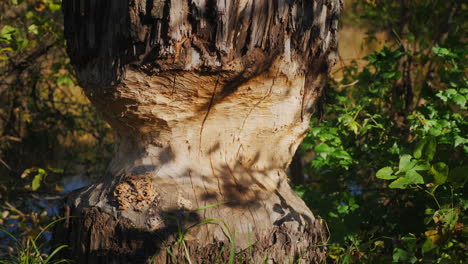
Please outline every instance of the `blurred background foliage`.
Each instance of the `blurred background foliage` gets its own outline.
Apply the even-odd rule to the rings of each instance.
[[[327,263],[466,263],[468,248],[466,239],[468,234],[466,182],[468,176],[467,67],[468,49],[467,44],[468,4],[458,0],[347,0],[341,21],[340,40],[341,59],[334,69],[325,95],[323,111],[312,120],[309,133],[293,159],[289,172],[295,189],[315,213],[326,220],[330,233]],[[0,5],[0,225],[0,259],[8,259],[9,263],[48,263],[47,257],[60,247],[48,244],[47,225],[56,219],[57,205],[64,194],[87,183],[104,172],[112,152],[112,137],[109,127],[96,112],[78,86],[66,54],[59,0],[1,0]]]
[[[12,255],[21,263],[43,263],[41,254],[49,250],[44,246],[39,253],[32,247],[40,247],[51,236],[46,232],[41,233],[57,212],[57,205],[65,192],[83,186],[89,178],[102,174],[106,167],[112,152],[112,138],[109,127],[96,112],[77,85],[65,48],[60,0],[0,0],[0,196],[0,225],[5,232],[0,232],[0,258]],[[20,241],[15,242],[13,236]]]
[[[468,5],[462,1],[416,0],[368,0],[364,1],[347,1],[340,40],[342,59],[335,71],[324,98],[325,103],[323,115],[312,120],[310,130],[291,167],[292,177],[297,191],[315,213],[325,218],[331,233],[328,256],[328,263],[465,263],[468,259],[466,211],[468,207],[465,183],[468,177],[467,68],[467,41]],[[352,51],[357,44],[363,48],[357,53]],[[351,50],[348,44],[356,45]],[[352,58],[353,53],[361,56]]]

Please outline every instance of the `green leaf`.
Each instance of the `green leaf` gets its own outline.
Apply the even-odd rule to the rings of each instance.
[[[399,155],[400,154],[400,150],[398,145],[395,141],[394,143],[390,149],[388,149],[389,153],[391,154],[395,154]]]
[[[48,167],[48,170],[54,173],[55,173],[59,174],[64,173],[64,169],[58,168],[56,168]]]
[[[423,254],[424,254],[436,248],[437,247],[432,241],[430,238],[427,238],[423,244],[421,248]]]
[[[42,179],[47,175],[47,173],[44,169],[40,168],[38,168],[37,171],[38,173],[34,177],[31,184],[31,188],[34,192],[35,191],[40,187]]]
[[[42,179],[42,175],[40,174],[38,174],[33,178],[31,187],[33,191],[36,191],[40,186],[41,181]]]
[[[318,134],[319,133],[320,133],[322,129],[319,127],[318,128],[314,128],[310,130],[310,134],[314,135],[312,136],[317,136]]]
[[[36,17],[35,13],[31,11],[28,11],[25,15],[26,18],[28,19],[32,19]]]
[[[349,206],[347,205],[339,205],[337,208],[338,213],[343,214],[348,214],[349,212]]]
[[[456,136],[455,137],[454,147],[456,147],[460,145],[463,145],[468,143],[468,139],[465,138],[458,135]]]
[[[436,152],[437,144],[436,139],[433,137],[429,137],[423,149],[423,153],[422,153],[426,160],[431,161],[432,161]]]
[[[343,150],[339,150],[334,152],[333,151],[333,155],[337,158],[340,159],[350,160],[351,158],[351,157],[348,152],[347,152]]]
[[[382,77],[386,79],[390,79],[394,78],[398,79],[399,75],[399,72],[397,71],[393,71],[395,72],[387,72],[382,75]]]
[[[462,209],[463,207],[463,210],[467,210],[468,208],[468,199],[466,199],[460,198],[460,205]]]
[[[402,262],[406,262],[411,259],[412,255],[410,252],[404,250],[399,248],[395,248],[393,252],[393,261],[401,263]]]
[[[443,102],[447,102],[448,98],[442,91],[440,91],[435,95],[443,101]]]
[[[56,11],[60,10],[61,6],[60,4],[52,2],[49,2],[49,8],[52,12],[56,12]]]
[[[306,189],[301,185],[297,186],[296,185],[293,189],[296,194],[302,199],[304,199],[304,196],[306,192]]]
[[[329,214],[329,217],[335,218],[339,218],[339,215],[333,212],[329,212],[328,216]]]
[[[432,50],[435,54],[441,57],[453,57],[453,58],[457,57],[456,54],[452,53],[449,49],[437,46],[432,49]]]
[[[326,158],[326,156],[334,151],[334,148],[331,147],[324,143],[321,143],[315,147],[315,151],[320,155],[325,158]]]
[[[359,134],[359,128],[360,126],[358,122],[357,124],[357,122],[353,120],[354,121],[349,122],[348,124],[348,128],[356,134],[356,135]]]
[[[400,157],[399,168],[399,172],[404,172],[408,171],[413,168],[416,164],[416,161],[412,161],[411,159],[412,159],[411,155],[406,154]]]
[[[11,40],[13,39],[13,35],[19,30],[17,28],[9,25],[5,25],[0,32],[0,38],[2,38],[7,40]]]
[[[406,235],[402,237],[401,238],[402,243],[406,246],[404,247],[410,250],[409,251],[413,252],[414,247],[415,248],[417,241],[417,237],[413,234],[409,233],[411,234]]]
[[[418,161],[416,164],[416,165],[413,169],[417,171],[426,171],[430,169],[430,165],[429,162],[425,161]]]
[[[452,230],[455,226],[459,218],[458,213],[459,215],[459,211],[453,208],[449,208],[447,209],[443,209],[436,211],[433,217],[434,222],[437,224],[442,225],[445,229]]]
[[[417,145],[413,153],[413,156],[417,159],[419,159],[423,157],[429,161],[431,161],[433,158],[436,151],[437,143],[434,137],[429,136],[422,139]]]
[[[463,166],[465,167],[458,167],[450,170],[448,177],[448,181],[454,185],[456,187],[463,187],[468,179],[468,166]]]
[[[376,176],[377,178],[387,180],[395,179],[398,177],[394,175],[393,174],[393,169],[390,167],[385,167],[376,172]]]
[[[426,143],[426,138],[422,139],[424,140],[419,141],[419,142],[416,147],[413,153],[414,158],[419,159],[422,157],[422,152],[424,147]]]
[[[460,94],[456,94],[451,97],[452,101],[461,107],[464,108],[466,104],[466,97]]]
[[[409,185],[413,183],[412,181],[404,177],[401,177],[397,179],[390,184],[389,187],[392,188],[404,189]]]
[[[423,178],[420,174],[415,171],[417,170],[411,170],[406,173],[406,178],[412,182],[412,184],[422,184],[424,183],[424,179]]]
[[[445,163],[441,162],[437,162],[439,163],[434,164],[429,171],[430,174],[433,175],[434,179],[434,183],[438,185],[443,184],[445,183],[448,177],[449,168],[448,167]]]
[[[36,25],[35,24],[31,24],[28,28],[28,32],[31,34],[37,35],[38,33],[39,35],[39,27]]]
[[[57,85],[68,85],[73,86],[75,83],[71,76],[67,74],[62,74],[64,75],[60,75],[57,79]]]
[[[2,48],[1,47],[0,52],[6,52],[6,51],[10,52],[14,52],[14,50],[10,47],[5,47],[7,48]]]
[[[448,97],[452,97],[454,95],[458,94],[457,90],[452,88],[445,90],[445,92],[444,92]]]
[[[454,88],[458,87],[458,84],[456,82],[450,81],[449,83],[451,87],[455,87]]]

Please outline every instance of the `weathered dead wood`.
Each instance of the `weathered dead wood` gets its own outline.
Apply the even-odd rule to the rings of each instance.
[[[239,263],[261,263],[266,259],[270,263],[286,263],[297,258],[307,263],[321,260],[324,255],[325,232],[321,222],[290,189],[285,172],[297,147],[307,130],[308,122],[323,88],[329,70],[335,59],[337,19],[342,3],[338,0],[218,0],[146,0],[119,1],[68,0],[64,2],[65,30],[69,53],[80,82],[89,98],[106,117],[116,135],[116,152],[107,173],[96,183],[69,196],[67,200],[70,215],[81,216],[62,227],[65,243],[72,244],[72,255],[77,257],[80,263],[144,263],[153,258],[154,263],[183,263],[190,256],[193,263],[211,263],[219,256],[220,261],[227,260],[230,242],[228,229],[236,234],[236,251],[245,250],[236,257]],[[217,219],[211,223],[190,229],[182,244],[175,243],[179,232],[208,219]],[[199,210],[213,204],[217,206]]]

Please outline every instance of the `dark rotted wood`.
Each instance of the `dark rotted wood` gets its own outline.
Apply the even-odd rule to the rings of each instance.
[[[215,241],[202,246],[197,241],[185,241],[190,256],[188,256],[183,246],[174,242],[174,233],[178,232],[178,225],[173,223],[161,230],[155,232],[136,228],[128,219],[114,217],[96,207],[92,207],[79,212],[69,212],[76,217],[69,219],[55,230],[55,234],[60,236],[55,241],[62,243],[67,242],[73,245],[68,251],[63,251],[61,256],[72,260],[76,263],[148,263],[149,259],[154,261],[149,263],[169,263],[173,264],[186,263],[189,257],[192,263],[226,263],[229,258],[231,243],[224,241]],[[319,221],[302,232],[275,225],[268,234],[242,251],[236,251],[235,263],[263,263],[274,260],[282,252],[293,252],[287,257],[294,261],[306,260],[305,264],[323,258],[325,251],[323,244],[326,239],[326,234],[317,231],[324,228]],[[297,241],[309,241],[311,246],[300,253],[294,250]],[[183,215],[185,212],[169,212],[173,215]],[[192,220],[186,220],[196,222],[196,215],[192,215]]]
[[[96,87],[91,93],[100,91],[96,86],[116,84],[123,76],[124,68],[128,66],[137,67],[151,73],[166,71],[186,70],[208,72],[231,71],[233,80],[245,80],[267,69],[275,58],[286,50],[290,50],[294,61],[301,65],[301,71],[313,77],[315,72],[326,72],[335,63],[337,43],[336,34],[339,13],[343,0],[303,0],[299,1],[287,0],[227,0],[223,1],[205,0],[131,0],[125,1],[103,0],[66,0],[63,5],[65,20],[65,35],[69,54],[78,74],[84,74],[79,79],[85,89],[89,86]],[[193,63],[192,49],[200,56],[198,64]]]

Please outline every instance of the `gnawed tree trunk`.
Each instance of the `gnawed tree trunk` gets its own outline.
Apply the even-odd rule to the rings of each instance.
[[[237,251],[237,263],[286,263],[297,258],[308,263],[323,260],[326,237],[322,221],[314,217],[301,199],[289,187],[285,172],[298,145],[306,133],[311,115],[335,59],[337,21],[342,0],[120,0],[65,0],[63,8],[65,15],[65,32],[70,56],[80,82],[91,101],[103,113],[115,132],[116,152],[107,172],[98,182],[68,196],[66,214],[80,217],[69,219],[57,236],[64,236],[64,243],[71,245],[72,255],[80,263],[184,263],[210,263],[227,261],[231,246]]]

